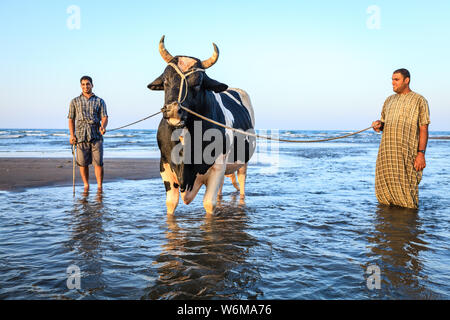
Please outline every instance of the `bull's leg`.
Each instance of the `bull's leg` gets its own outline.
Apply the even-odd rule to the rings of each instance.
[[[191,203],[194,199],[199,191],[202,185],[203,185],[202,178],[196,178],[193,185],[192,189],[181,193],[181,196],[183,201],[186,205]]]
[[[210,169],[211,171],[207,179],[206,184],[206,189],[203,201],[204,208],[207,214],[213,214],[217,203],[218,192],[223,182],[226,165],[225,156],[220,156],[224,159],[218,159],[214,165]]]
[[[226,176],[230,177],[231,181],[233,185],[236,189],[238,192],[240,189],[238,185],[236,179],[236,175],[234,171],[232,174]]]
[[[165,180],[165,182],[164,183],[166,187],[166,200],[167,214],[171,216],[174,212],[178,204],[179,200],[179,188],[174,187],[174,184],[169,182],[168,186]]]
[[[221,182],[219,190],[217,196],[217,197],[219,201],[222,197],[222,191],[224,183],[224,177],[223,177]]]
[[[166,191],[166,200],[167,214],[172,215],[177,207],[179,200],[179,188],[176,182],[176,178],[175,174],[167,163],[161,165],[161,172],[160,172]]]
[[[246,198],[245,197],[245,186],[247,171],[248,163],[245,164],[245,165],[238,169],[237,174],[237,178],[239,183],[240,197],[242,199]]]

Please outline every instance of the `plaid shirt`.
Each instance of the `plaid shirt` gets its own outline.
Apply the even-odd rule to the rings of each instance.
[[[94,94],[88,99],[82,94],[81,95],[71,100],[69,110],[68,119],[75,119],[75,134],[77,138],[77,142],[89,142],[97,140],[102,140],[103,138],[99,131],[101,119],[107,115],[107,111],[105,101]]]

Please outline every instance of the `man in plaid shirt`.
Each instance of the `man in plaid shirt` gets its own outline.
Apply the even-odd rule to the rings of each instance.
[[[85,191],[89,191],[89,165],[93,163],[99,192],[102,190],[102,185],[104,172],[103,165],[103,136],[106,132],[106,128],[108,121],[107,109],[104,100],[96,96],[92,91],[93,85],[92,78],[88,76],[84,76],[80,79],[82,94],[71,101],[68,114],[70,135],[70,143],[77,146],[77,163],[80,169],[80,174],[84,183]]]

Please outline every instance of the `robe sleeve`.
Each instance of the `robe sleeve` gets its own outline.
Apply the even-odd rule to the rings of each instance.
[[[419,126],[421,126],[430,124],[430,115],[428,103],[426,99],[422,97],[419,104]]]

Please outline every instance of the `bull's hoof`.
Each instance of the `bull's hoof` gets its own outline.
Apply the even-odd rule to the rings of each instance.
[[[177,205],[170,204],[166,203],[167,211],[167,215],[173,215],[177,206]]]
[[[216,206],[215,204],[208,202],[204,202],[204,208],[206,212],[206,214],[210,215],[214,214],[214,213]]]

